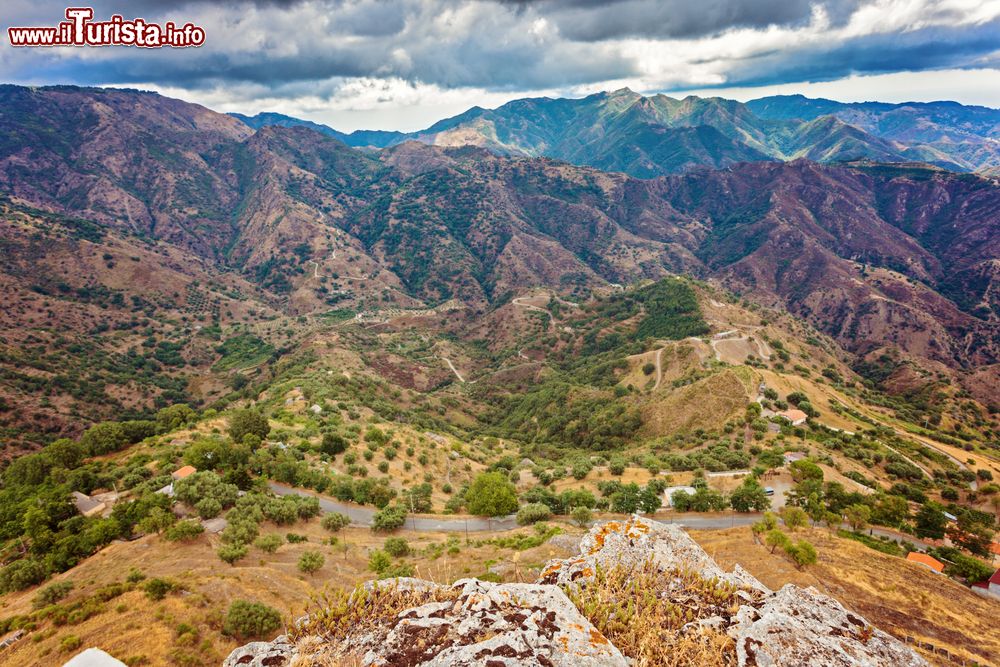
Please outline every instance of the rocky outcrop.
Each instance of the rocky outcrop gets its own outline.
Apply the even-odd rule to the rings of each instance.
[[[626,521],[606,523],[591,530],[581,543],[581,554],[568,559],[550,561],[543,571],[540,581],[564,586],[585,586],[598,568],[609,569],[617,564],[634,569],[650,561],[660,570],[693,571],[703,577],[729,583],[740,589],[738,596],[745,602],[730,619],[715,617],[701,621],[700,625],[723,629],[735,639],[740,666],[857,666],[914,667],[923,666],[927,663],[908,647],[848,610],[835,600],[811,588],[804,589],[788,584],[775,594],[738,565],[730,572],[724,572],[706,552],[680,527],[634,517]]]
[[[528,667],[628,666],[629,660],[575,607],[565,592],[584,589],[603,571],[622,566],[629,572],[656,570],[716,581],[734,593],[735,605],[709,612],[680,629],[680,634],[708,630],[733,640],[740,667],[831,665],[838,667],[923,667],[927,663],[909,648],[815,589],[787,585],[775,593],[738,566],[726,573],[681,528],[635,517],[594,527],[580,543],[580,555],[548,562],[536,584],[498,584],[465,578],[448,587],[413,578],[368,583],[355,598],[356,604],[393,612],[374,621],[366,609],[359,609],[359,622],[337,636],[325,636],[313,626],[304,627],[314,635],[301,638],[295,647],[283,636],[270,643],[252,643],[231,653],[224,667],[300,667],[333,663],[340,656],[349,655],[364,665]],[[656,593],[671,601],[675,592],[669,584]],[[404,603],[394,607],[379,595],[398,596]],[[668,580],[682,581],[682,576],[670,574]]]

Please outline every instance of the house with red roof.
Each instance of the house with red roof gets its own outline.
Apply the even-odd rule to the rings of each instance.
[[[1000,569],[998,569],[988,580],[972,584],[971,589],[974,592],[985,597],[992,597],[1000,600]]]
[[[944,569],[945,565],[936,559],[924,553],[914,551],[907,554],[906,560],[922,565],[937,573],[942,573]]]
[[[190,465],[186,465],[173,472],[171,476],[173,480],[177,481],[185,478],[196,472],[197,472],[196,468]]]

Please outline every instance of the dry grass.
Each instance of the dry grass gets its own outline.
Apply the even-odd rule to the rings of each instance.
[[[687,625],[716,616],[729,619],[739,607],[733,586],[704,579],[693,573],[674,571],[660,572],[652,563],[637,571],[617,567],[607,571],[598,570],[586,587],[566,589],[573,602],[595,627],[639,667],[727,666],[736,664],[735,643],[724,631]]]
[[[908,635],[984,664],[1000,664],[1000,636],[996,632],[995,621],[1000,605],[977,596],[965,587],[922,566],[872,550],[854,541],[837,537],[822,529],[807,529],[799,531],[795,538],[804,537],[816,546],[819,556],[818,564],[799,571],[785,555],[771,554],[766,547],[753,544],[749,527],[717,531],[690,531],[693,538],[726,570],[739,563],[765,584],[775,590],[787,583],[814,587],[860,613],[881,630],[900,638]],[[933,656],[924,655],[933,662]]]
[[[326,587],[348,590],[376,575],[368,569],[369,552],[382,546],[386,536],[355,527],[337,533],[341,545],[347,543],[347,549],[322,543],[330,537],[316,519],[286,527],[264,525],[262,533],[295,533],[305,535],[309,541],[298,544],[284,544],[272,555],[251,547],[249,556],[232,567],[221,562],[216,555],[218,537],[204,535],[190,543],[169,543],[154,535],[132,542],[114,543],[53,581],[72,580],[75,588],[63,603],[72,604],[110,584],[122,581],[131,569],[139,569],[149,577],[163,577],[179,584],[184,591],[169,594],[163,601],[151,601],[138,589],[103,604],[100,612],[80,623],[57,626],[47,620],[39,623],[26,637],[0,653],[0,667],[47,667],[65,662],[74,652],[60,650],[61,641],[72,634],[80,638],[83,647],[96,645],[122,661],[144,656],[143,666],[216,667],[231,650],[244,643],[221,634],[222,618],[231,601],[242,599],[261,602],[277,609],[288,622],[304,614],[316,590]],[[401,531],[397,534],[407,539],[415,555],[405,558],[419,577],[446,584],[463,577],[482,575],[489,560],[506,565],[512,577],[533,580],[537,569],[548,559],[567,555],[548,544],[521,552],[514,568],[514,551],[488,544],[467,546],[460,538],[456,554],[441,548],[437,556],[427,547],[444,544],[449,534]],[[0,619],[31,613],[35,589],[0,597]],[[319,550],[327,558],[324,567],[312,576],[303,575],[295,565],[305,550]],[[181,623],[193,627],[195,633],[178,633]],[[490,534],[475,534],[474,540],[490,538]]]

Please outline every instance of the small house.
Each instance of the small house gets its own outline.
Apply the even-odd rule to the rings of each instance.
[[[196,468],[190,465],[186,465],[174,471],[171,475],[172,479],[175,481],[181,480],[197,472]]]
[[[914,551],[907,554],[906,559],[911,562],[917,563],[926,567],[937,573],[942,573],[944,569],[945,565],[936,559],[924,553]]]
[[[776,416],[781,417],[789,421],[794,427],[806,423],[808,416],[806,413],[798,409],[789,409],[783,411],[777,412]]]
[[[784,462],[787,465],[806,458],[806,454],[802,452],[785,452],[783,455]]]
[[[997,570],[988,580],[972,584],[971,589],[976,593],[981,595],[1000,599],[1000,570]]]
[[[107,507],[105,503],[95,499],[85,494],[73,491],[71,495],[74,504],[78,512],[85,517],[90,517],[100,515]]]

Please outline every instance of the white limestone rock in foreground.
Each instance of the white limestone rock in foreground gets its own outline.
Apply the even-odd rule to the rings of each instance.
[[[583,586],[598,568],[608,569],[618,564],[634,569],[650,561],[663,570],[687,570],[736,585],[749,593],[727,627],[717,625],[735,639],[740,667],[813,667],[924,667],[927,663],[910,648],[845,608],[837,601],[811,588],[805,589],[789,584],[775,594],[738,565],[728,574],[679,526],[662,524],[636,516],[625,521],[605,523],[592,529],[582,541],[580,555],[568,559],[549,561],[539,581],[567,586]]]
[[[629,661],[576,609],[562,588],[585,587],[597,570],[620,566],[633,570],[651,563],[662,571],[685,570],[737,586],[742,604],[732,613],[704,619],[687,626],[708,627],[727,633],[735,642],[740,667],[804,667],[816,665],[839,667],[926,667],[926,662],[904,644],[877,629],[830,597],[789,584],[775,594],[739,566],[726,573],[681,528],[634,517],[594,527],[581,542],[579,556],[548,562],[537,584],[498,584],[465,578],[448,587],[413,578],[370,583],[365,588],[390,586],[414,596],[415,606],[405,609],[394,618],[336,639],[312,635],[293,647],[282,636],[270,643],[252,643],[231,653],[224,667],[302,667],[327,664],[338,655],[356,655],[364,666],[467,667],[485,665],[489,667],[627,667]],[[671,599],[672,588],[658,593]]]

